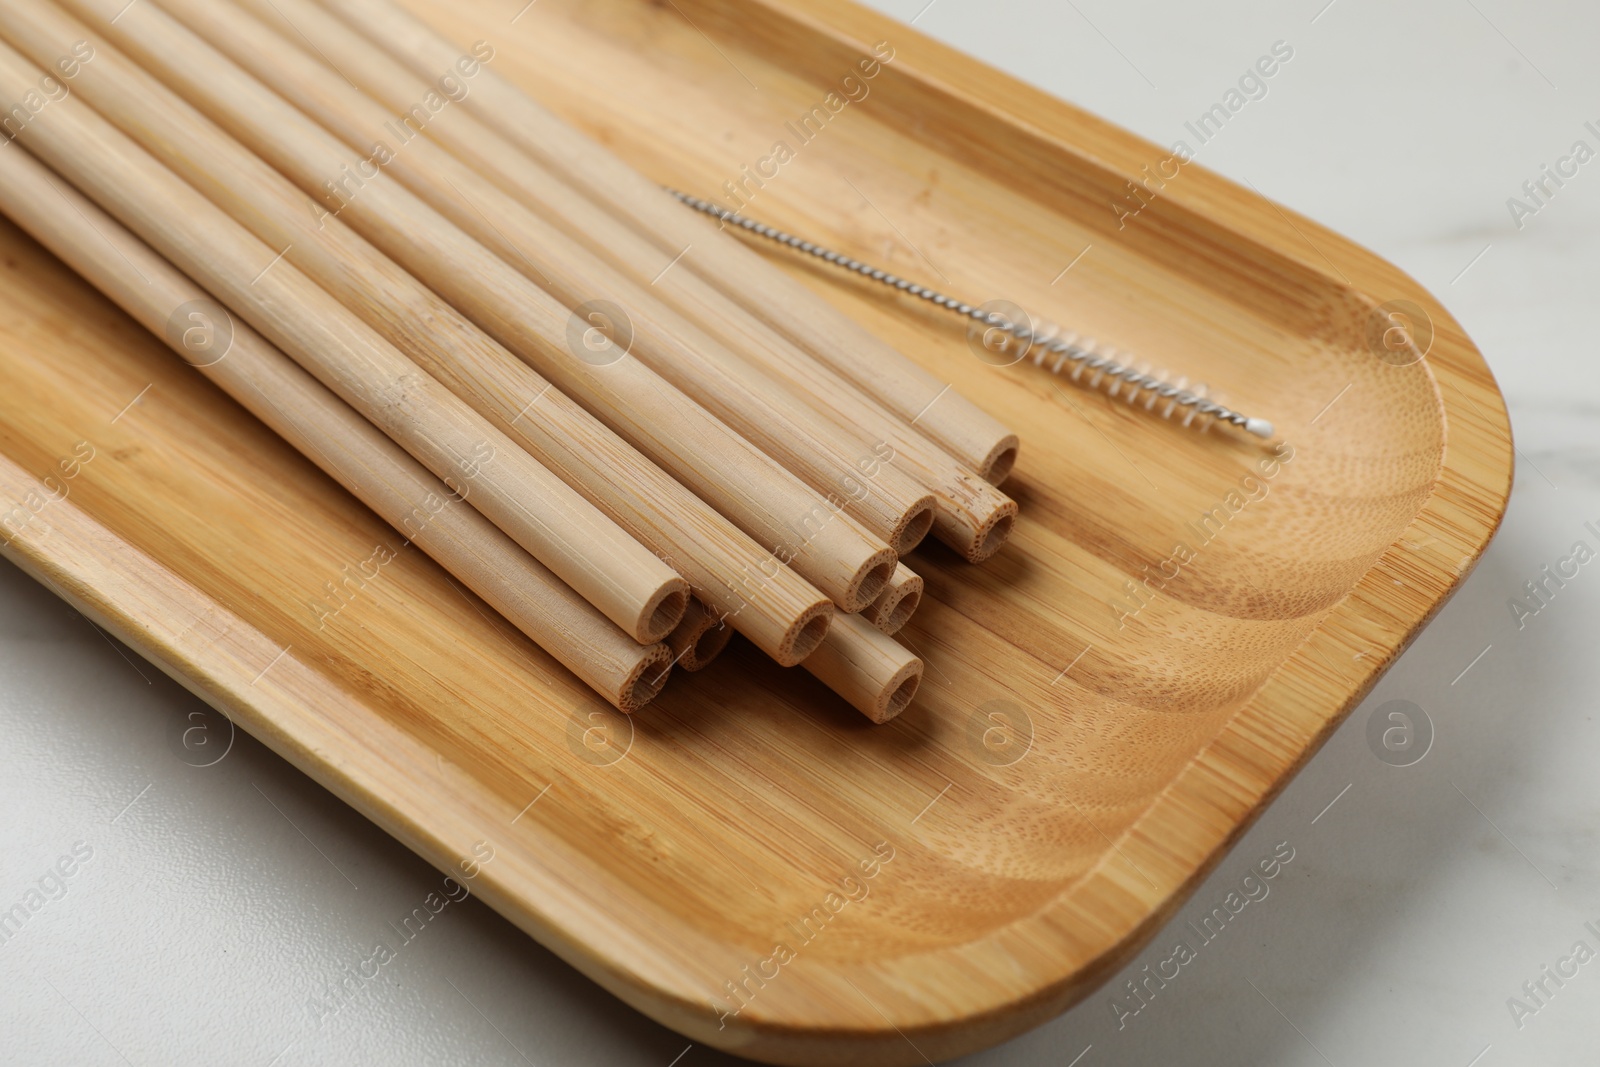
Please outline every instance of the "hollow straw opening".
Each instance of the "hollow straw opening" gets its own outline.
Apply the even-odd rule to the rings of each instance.
[[[885,633],[891,636],[898,632],[909,620],[920,604],[923,590],[910,586],[899,599],[893,601],[880,627]]]
[[[1020,440],[1014,435],[1010,435],[997,444],[978,472],[991,484],[998,486],[1010,475],[1017,461],[1020,449]]]
[[[681,621],[688,606],[689,596],[687,589],[681,584],[675,586],[669,585],[659,593],[656,600],[649,606],[640,632],[634,636],[642,643],[648,644],[664,639]]]
[[[732,627],[724,623],[714,622],[695,638],[690,656],[684,658],[680,663],[687,670],[699,670],[707,665],[725,649],[732,636]]]
[[[935,520],[936,506],[931,498],[925,507],[912,513],[901,527],[893,547],[898,555],[904,556],[917,547],[932,529]]]
[[[1016,511],[1014,505],[1011,509],[1000,512],[982,532],[976,543],[967,556],[969,561],[975,563],[981,562],[993,556],[1009,539],[1013,531],[1016,518]]]
[[[922,663],[918,661],[902,669],[903,677],[899,678],[879,710],[879,716],[873,720],[881,725],[895,718],[910,705],[919,687],[922,676]]]
[[[868,567],[864,568],[851,588],[852,595],[850,604],[841,605],[842,609],[848,612],[858,612],[871,604],[884,589],[893,577],[898,560],[891,550],[885,550],[880,556],[876,556]]]
[[[795,626],[780,650],[780,655],[774,657],[781,666],[796,666],[820,646],[831,624],[833,612],[831,604],[824,602],[813,607]]]
[[[618,704],[621,711],[632,714],[653,700],[663,690],[672,668],[672,655],[670,649],[663,645],[655,645],[621,684]]]

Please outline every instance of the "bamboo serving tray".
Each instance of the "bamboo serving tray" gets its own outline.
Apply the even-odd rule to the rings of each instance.
[[[1103,982],[1151,937],[1464,579],[1500,521],[1512,477],[1512,449],[1503,401],[1477,350],[1435,300],[1395,268],[1311,222],[1188,163],[1154,196],[1132,201],[1128,183],[1168,153],[842,0],[544,0],[508,24],[513,4],[410,1],[452,39],[494,43],[494,65],[664,183],[714,199],[784,140],[794,153],[753,197],[747,213],[956,294],[1006,299],[1207,381],[1238,409],[1275,420],[1286,448],[1183,429],[1025,365],[985,365],[947,314],[789,262],[802,279],[1011,425],[1025,445],[1008,489],[1023,507],[1014,541],[976,568],[935,546],[914,555],[929,594],[902,638],[928,662],[919,700],[893,724],[874,728],[808,676],[738,648],[705,674],[677,676],[662,699],[631,721],[617,714],[414,549],[406,549],[320,630],[323,588],[399,537],[11,226],[0,222],[0,494],[9,556],[443,871],[494,852],[472,885],[494,908],[634,1007],[701,1042],[776,1064],[912,1064],[986,1047],[1049,1019]],[[818,106],[880,41],[894,57],[803,143],[787,125]],[[1407,363],[1382,342],[1396,300],[1427,359]]]

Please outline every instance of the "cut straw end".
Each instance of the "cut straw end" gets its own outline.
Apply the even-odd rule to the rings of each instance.
[[[980,563],[990,558],[1007,542],[1013,531],[1018,511],[1017,504],[991,488],[992,498],[982,502],[987,506],[980,512],[950,505],[940,508],[934,527],[934,533],[938,540],[955,550],[971,563]]]
[[[689,653],[680,664],[686,670],[692,672],[705,668],[727,648],[733,633],[732,628],[724,623],[718,623],[703,631],[693,644]]]
[[[923,672],[923,661],[857,615],[843,615],[835,618],[825,641],[805,663],[806,669],[874,723],[886,723],[904,711],[916,694]]]
[[[936,501],[934,496],[930,493],[911,510],[889,539],[891,546],[897,555],[904,556],[916,548],[933,528],[936,516]]]
[[[871,604],[883,590],[893,576],[897,561],[896,552],[886,547],[871,556],[860,566],[847,585],[843,601],[838,604],[840,610],[849,613],[859,612]]]
[[[708,665],[727,647],[733,631],[732,627],[709,610],[697,599],[691,601],[682,621],[665,640],[677,668],[689,672],[699,671]]]
[[[893,636],[908,622],[920,604],[924,589],[924,579],[901,563],[896,569],[894,577],[875,601],[860,614],[885,634]]]
[[[978,468],[978,472],[991,484],[998,486],[1008,478],[1015,466],[1020,450],[1020,438],[1014,434],[1009,434],[998,442]]]
[[[665,639],[680,624],[689,603],[689,586],[680,577],[665,583],[645,605],[632,631],[634,637],[642,644],[652,644]]]
[[[615,704],[622,712],[631,714],[639,710],[655,698],[664,688],[673,667],[673,655],[667,644],[661,643],[649,647],[622,683]]]
[[[831,623],[837,617],[833,603],[824,600],[814,605],[805,613],[800,615],[769,654],[779,665],[788,667],[797,665],[812,655],[823,642],[831,627]]]

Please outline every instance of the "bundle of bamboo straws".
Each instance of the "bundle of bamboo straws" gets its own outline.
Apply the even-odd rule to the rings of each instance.
[[[659,692],[673,666],[704,667],[735,629],[782,666],[803,666],[876,723],[900,713],[915,694],[923,663],[892,637],[921,598],[922,580],[898,560],[929,533],[975,564],[1008,539],[1017,505],[994,487],[1010,472],[1019,442],[1001,424],[849,320],[486,68],[484,46],[463,52],[385,0],[3,0],[0,4],[0,101],[18,101],[0,120],[0,208],[622,711],[636,711]]]

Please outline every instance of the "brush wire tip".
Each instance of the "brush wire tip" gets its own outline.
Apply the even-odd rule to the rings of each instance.
[[[1271,438],[1274,433],[1274,426],[1270,421],[1258,418],[1247,418],[1244,429],[1249,433],[1263,439]]]

